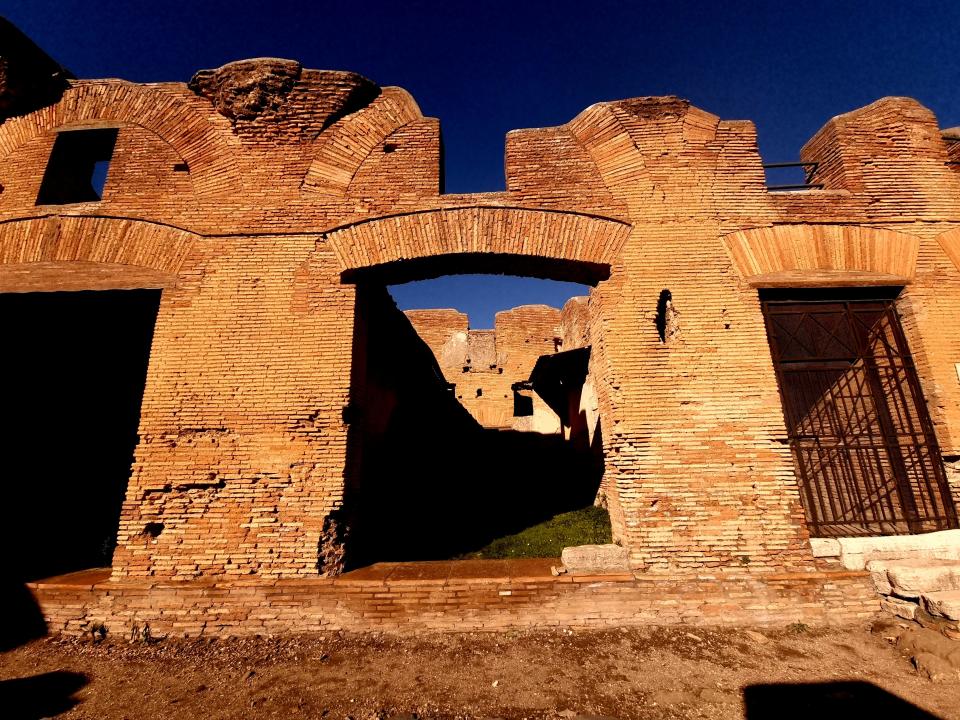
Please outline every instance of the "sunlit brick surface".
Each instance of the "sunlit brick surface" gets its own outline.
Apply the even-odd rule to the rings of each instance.
[[[911,99],[891,97],[829,121],[801,151],[803,159],[819,161],[818,189],[786,194],[767,191],[753,124],[721,119],[674,97],[651,97],[596,103],[561,127],[513,131],[506,140],[506,191],[468,195],[440,195],[440,129],[401,88],[380,88],[352,73],[307,70],[287,61],[245,61],[183,83],[133,84],[118,80],[74,80],[57,103],[0,123],[0,291],[163,287],[153,343],[136,452],[113,563],[115,581],[267,578],[297,581],[337,571],[332,514],[344,501],[356,283],[382,283],[396,276],[496,269],[596,283],[587,308],[567,324],[592,345],[590,374],[599,410],[606,469],[604,481],[616,541],[629,548],[633,569],[643,573],[782,573],[814,570],[758,298],[758,287],[903,284],[898,305],[942,449],[950,467],[960,455],[960,323],[960,177],[956,144],[943,137],[933,114]],[[34,205],[56,132],[86,127],[117,127],[119,134],[102,201],[56,206]],[[666,288],[672,296],[671,333],[662,341],[656,325],[657,300]],[[792,601],[787,591],[767,596],[780,614]],[[196,590],[195,608],[214,597]],[[160,534],[144,532],[149,522],[163,524]]]

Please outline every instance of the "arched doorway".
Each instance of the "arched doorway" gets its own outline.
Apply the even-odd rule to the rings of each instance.
[[[349,535],[346,539],[348,569],[379,561],[435,560],[466,556],[494,540],[595,502],[600,490],[603,467],[601,418],[595,416],[589,433],[582,432],[579,405],[590,367],[590,345],[575,348],[577,357],[551,362],[547,358],[567,354],[552,330],[539,332],[531,320],[523,341],[541,346],[544,363],[533,357],[522,377],[504,376],[503,354],[493,338],[475,338],[467,331],[462,375],[443,353],[458,351],[453,341],[442,352],[435,338],[427,338],[419,319],[400,312],[387,291],[387,285],[447,275],[486,273],[575,281],[594,286],[607,278],[628,226],[620,222],[572,214],[510,208],[456,208],[386,218],[331,232],[327,236],[344,265],[343,280],[356,286],[356,312],[350,404],[345,417],[349,425],[347,482],[343,510]],[[506,423],[477,411],[493,390],[497,402],[509,401],[512,415],[523,415],[532,396],[557,417],[556,431],[533,430],[534,424]]]

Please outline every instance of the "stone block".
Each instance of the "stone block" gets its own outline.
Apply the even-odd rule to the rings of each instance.
[[[922,605],[927,612],[933,616],[940,617],[955,621],[960,621],[960,590],[948,590],[921,594],[920,599]]]
[[[921,594],[946,590],[960,590],[960,562],[929,560],[907,560],[886,563],[886,575],[894,594],[902,598],[918,598]]]
[[[915,620],[919,607],[917,603],[892,597],[885,597],[880,600],[881,609],[897,617],[909,620]]]
[[[627,549],[613,544],[587,545],[569,547],[562,549],[561,560],[567,571],[572,573],[581,572],[599,573],[608,572],[621,573],[629,570],[629,554]]]
[[[811,538],[810,543],[813,556],[818,558],[831,557],[839,557],[841,554],[841,548],[840,541],[835,538]]]
[[[960,530],[948,530],[937,532],[914,535],[828,539],[816,539],[823,552],[833,548],[832,542],[839,546],[839,552],[832,555],[817,555],[817,550],[812,539],[810,543],[816,557],[839,556],[844,567],[850,570],[861,570],[873,560],[896,560],[917,559],[960,560]]]

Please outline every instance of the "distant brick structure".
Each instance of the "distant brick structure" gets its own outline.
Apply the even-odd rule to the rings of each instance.
[[[589,374],[581,405],[603,449],[603,491],[617,542],[628,548],[637,575],[735,577],[740,599],[767,576],[780,584],[764,610],[781,619],[792,602],[789,587],[820,582],[781,400],[759,293],[779,289],[901,287],[895,302],[939,447],[931,462],[946,463],[954,503],[960,498],[960,323],[960,145],[956,131],[942,131],[932,113],[910,98],[887,98],[832,119],[799,152],[803,162],[818,163],[807,191],[768,191],[752,122],[723,120],[676,97],[647,97],[596,103],[560,127],[511,131],[506,137],[506,191],[461,195],[440,193],[440,127],[402,88],[381,87],[354,73],[304,69],[294,61],[259,58],[199,72],[189,84],[69,79],[63,72],[16,84],[0,74],[0,231],[0,293],[161,288],[135,456],[119,526],[111,578],[127,594],[156,582],[295,583],[337,576],[349,551],[349,487],[363,448],[352,444],[366,418],[355,410],[360,388],[357,296],[393,283],[457,272],[504,272],[589,283],[590,298],[563,311],[529,306],[498,314],[494,338],[468,329],[465,317],[449,310],[407,313],[467,410],[487,426],[513,425],[513,384],[526,379],[538,356],[589,345]],[[69,175],[98,155],[76,153],[52,168],[57,138],[106,129],[116,133],[101,199],[37,204],[45,182],[69,199]],[[478,388],[504,404],[484,417],[474,406]],[[215,602],[216,592],[203,590],[191,602]],[[607,599],[630,595],[621,581]],[[177,590],[152,605],[176,603]]]
[[[516,385],[528,380],[537,360],[564,347],[561,335],[561,313],[558,309],[542,305],[527,305],[496,313],[494,330],[470,330],[466,315],[450,310],[410,310],[405,313],[420,336],[430,347],[439,362],[447,381],[456,386],[456,397],[478,422],[484,426],[544,432],[560,432],[559,419],[537,394],[516,389]],[[529,412],[518,410],[516,397],[519,393],[530,400]]]

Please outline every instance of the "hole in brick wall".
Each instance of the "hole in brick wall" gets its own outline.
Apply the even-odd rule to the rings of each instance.
[[[476,393],[476,397],[480,397],[483,395],[483,391],[482,388],[477,388]]]
[[[101,200],[118,133],[116,128],[62,131],[57,134],[47,165],[36,202],[39,205],[55,205],[97,201]]]
[[[513,412],[514,417],[525,417],[532,416],[534,412],[533,401],[532,396],[522,394],[518,391],[514,391],[513,403],[514,407]]]
[[[9,572],[25,581],[88,568],[109,566],[137,439],[139,416],[154,325],[160,301],[160,290],[115,290],[94,292],[0,293],[0,334],[4,339],[4,352],[0,354],[0,373],[8,380],[0,407],[5,415],[4,461],[5,495],[0,511],[0,546],[5,550]]]
[[[655,321],[654,321],[660,341],[665,344],[676,337],[679,333],[679,325],[678,314],[674,305],[672,295],[670,289],[663,289],[658,297]]]
[[[388,154],[395,152],[398,148],[397,144],[390,143],[386,143],[383,147],[383,152]]]
[[[157,538],[163,531],[165,527],[163,523],[157,522],[148,522],[141,533],[152,538]]]
[[[348,425],[355,422],[357,414],[356,409],[351,403],[342,407],[342,420],[344,424]]]
[[[173,171],[180,173],[185,173],[189,172],[189,168],[187,163],[183,162],[184,163],[178,163],[173,166]]]

